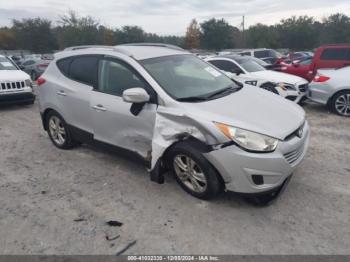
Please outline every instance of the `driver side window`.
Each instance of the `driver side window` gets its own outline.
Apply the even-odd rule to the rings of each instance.
[[[134,70],[125,64],[114,60],[101,60],[99,66],[99,71],[98,90],[101,92],[117,96],[122,96],[123,92],[127,89],[132,88],[139,87],[143,88],[147,90],[145,81],[138,76],[134,71]]]

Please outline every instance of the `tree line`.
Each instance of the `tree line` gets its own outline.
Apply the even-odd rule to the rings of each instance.
[[[350,42],[350,17],[344,14],[333,14],[319,21],[309,16],[302,16],[285,19],[274,25],[257,24],[250,27],[244,32],[231,25],[224,19],[209,19],[199,24],[194,18],[188,27],[185,36],[162,36],[146,32],[139,26],[129,25],[113,29],[102,25],[91,16],[81,17],[72,11],[62,16],[55,24],[48,19],[38,18],[30,18],[19,20],[13,18],[11,27],[0,27],[0,48],[5,50],[18,49],[28,50],[38,53],[44,53],[63,49],[69,46],[84,45],[114,45],[127,43],[150,42],[168,43],[191,49],[197,49],[218,50],[234,48],[289,48],[293,50],[305,50],[312,49],[326,43],[341,43]]]

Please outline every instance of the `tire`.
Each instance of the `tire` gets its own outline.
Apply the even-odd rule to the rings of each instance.
[[[350,90],[344,90],[346,91],[342,91],[334,95],[335,96],[331,99],[330,104],[331,110],[335,113],[341,116],[350,117]]]
[[[197,198],[205,200],[213,199],[223,191],[223,183],[217,171],[213,167],[205,158],[202,153],[187,144],[184,142],[174,146],[169,153],[167,163],[174,175],[176,180],[183,189],[188,193]],[[191,171],[187,171],[189,165]]]
[[[46,117],[45,124],[46,125],[48,134],[52,142],[57,148],[66,150],[75,147],[78,143],[73,139],[70,131],[66,123],[62,117],[57,113],[54,111],[50,111]]]
[[[30,75],[31,76],[31,80],[34,81],[36,81],[38,77],[35,71],[32,71]]]
[[[269,83],[265,83],[261,85],[260,88],[261,88],[268,91],[273,93],[279,95],[279,94],[274,85],[275,84]]]

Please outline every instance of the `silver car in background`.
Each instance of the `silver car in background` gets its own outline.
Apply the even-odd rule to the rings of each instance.
[[[62,149],[68,149],[83,143],[90,143],[115,149],[121,152],[132,152],[148,165],[152,181],[163,183],[165,170],[172,170],[177,181],[185,191],[200,199],[211,199],[224,190],[247,194],[253,199],[263,202],[267,202],[274,198],[287,183],[295,169],[299,166],[307,151],[309,139],[309,126],[302,108],[292,102],[268,92],[248,86],[237,86],[232,80],[208,63],[177,47],[160,44],[131,44],[112,47],[74,47],[57,54],[43,76],[38,79],[41,114],[44,128],[55,146]]]
[[[32,80],[34,81],[38,79],[44,72],[50,63],[53,59],[54,58],[49,57],[45,57],[41,56],[39,59],[37,56],[30,56],[30,57],[23,61],[21,65],[20,64],[20,69],[29,74]]]
[[[326,70],[319,70],[318,73],[311,83],[310,85],[310,89],[308,93],[308,98],[313,101],[319,103],[326,105],[334,112],[339,115],[344,116],[350,117],[350,67],[345,67],[340,69]]]

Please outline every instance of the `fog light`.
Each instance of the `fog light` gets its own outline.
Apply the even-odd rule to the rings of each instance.
[[[264,183],[264,179],[262,175],[252,175],[252,179],[255,185],[263,185]]]

